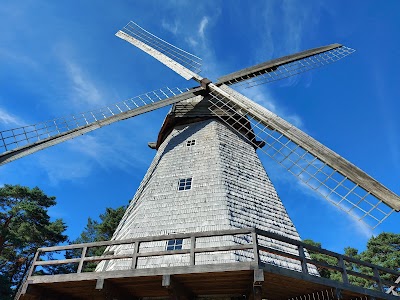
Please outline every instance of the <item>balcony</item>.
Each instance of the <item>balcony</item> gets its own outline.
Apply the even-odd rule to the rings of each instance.
[[[400,288],[400,272],[388,269],[320,248],[273,233],[251,228],[168,235],[52,247],[38,249],[25,282],[15,299],[123,299],[152,298],[175,298],[190,299],[207,297],[218,298],[283,299],[372,299],[399,299],[397,292]],[[171,240],[184,240],[186,247],[174,250],[146,251],[142,244],[155,242],[166,244]],[[201,239],[228,237],[235,241],[233,244],[214,247],[208,247]],[[211,257],[219,253],[234,254],[235,261],[213,263],[198,258],[206,256]],[[309,258],[312,253],[318,253],[331,258],[332,264]],[[160,258],[164,262],[155,268],[142,263],[151,258]],[[337,281],[321,277],[323,270],[329,270],[337,275]],[[103,266],[124,261],[125,268],[113,270]],[[102,247],[102,256],[93,256],[91,250]],[[112,250],[119,247],[128,247],[131,251],[120,252]],[[96,269],[87,270],[88,264],[98,264]],[[67,253],[74,258],[65,259],[62,253]],[[269,240],[268,247],[259,240]],[[52,268],[52,274],[46,274],[47,268]],[[290,253],[281,249],[296,249]],[[274,245],[287,245],[291,247],[278,247]],[[176,256],[179,260],[168,259]],[[285,260],[286,264],[276,262]]]

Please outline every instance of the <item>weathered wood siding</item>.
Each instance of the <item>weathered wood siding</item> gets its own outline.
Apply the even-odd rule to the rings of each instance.
[[[113,239],[121,239],[168,234],[230,229],[241,227],[255,227],[296,239],[300,238],[264,169],[253,147],[239,135],[214,118],[176,127],[161,145],[131,204],[114,235]],[[196,264],[220,263],[249,260],[253,254],[247,251],[232,251],[197,255]],[[189,264],[189,255],[172,255],[162,257],[140,258],[138,262],[138,268],[148,268],[184,265]],[[251,236],[228,236],[226,237],[202,238],[197,240],[196,247],[209,247],[226,245],[241,244],[251,241]],[[299,263],[269,254],[261,254],[262,261],[287,268],[301,270]],[[99,265],[98,270],[108,270],[127,269],[131,267],[129,262],[121,260]],[[297,250],[286,244],[266,239],[258,242],[262,245],[272,246],[279,250],[297,254]],[[165,250],[167,241],[142,243],[138,252]],[[178,192],[178,181],[183,178],[192,178],[192,189]],[[129,253],[134,251],[126,245],[112,249],[117,253]],[[193,109],[192,116],[198,115],[193,105],[184,105],[188,110]],[[206,113],[203,105],[198,105],[201,116]],[[184,240],[183,248],[189,247],[191,240]],[[187,140],[195,140],[195,145],[187,146]],[[178,115],[186,109],[180,105]],[[197,96],[195,102],[200,101]]]

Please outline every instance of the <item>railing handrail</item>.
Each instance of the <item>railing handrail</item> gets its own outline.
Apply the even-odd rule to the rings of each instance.
[[[258,229],[255,229],[256,233],[261,235],[267,237],[294,245],[298,246],[302,246],[308,250],[315,251],[325,255],[332,256],[338,259],[341,257],[346,261],[369,267],[373,269],[376,268],[379,270],[396,275],[400,276],[400,272],[395,271],[387,268],[364,261],[348,256],[331,251],[323,248],[308,244],[299,240],[295,240],[275,233],[262,230]]]
[[[66,250],[70,250],[77,249],[85,247],[91,248],[95,247],[108,246],[122,245],[129,244],[133,244],[136,242],[149,242],[165,240],[172,239],[184,239],[192,237],[200,238],[203,237],[231,235],[242,234],[249,234],[255,230],[254,228],[242,228],[231,230],[209,231],[190,233],[180,233],[163,235],[143,237],[120,240],[105,241],[85,243],[75,244],[69,245],[48,247],[38,248],[38,252],[50,252]]]
[[[254,254],[254,258],[250,258],[254,263],[255,268],[259,268],[262,264],[260,258],[260,251],[266,252],[291,259],[299,261],[301,266],[301,273],[309,274],[308,266],[312,265],[330,269],[340,272],[342,275],[343,283],[349,284],[348,274],[376,282],[381,292],[384,292],[383,283],[392,290],[397,287],[400,287],[400,283],[381,279],[380,271],[395,275],[400,276],[400,272],[366,262],[344,255],[340,254],[296,240],[275,233],[253,228],[228,229],[227,230],[186,233],[182,233],[127,239],[116,241],[109,241],[86,243],[70,245],[39,248],[36,254],[28,277],[32,276],[34,268],[40,266],[56,265],[72,263],[79,263],[76,273],[81,273],[84,262],[103,261],[128,258],[132,260],[132,269],[136,269],[137,261],[139,257],[163,256],[181,254],[190,255],[189,266],[195,266],[195,254],[207,252],[244,250],[252,250]],[[251,242],[242,244],[212,247],[196,247],[196,238],[209,237],[243,235],[251,235]],[[139,247],[142,242],[153,242],[173,239],[191,239],[190,248],[174,250],[151,251],[147,252],[139,252]],[[127,245],[125,244],[134,244],[134,249],[133,253],[115,255],[106,253],[101,256],[86,256],[88,249],[93,247]],[[82,249],[81,257],[60,260],[38,261],[40,253],[53,252],[65,250],[73,250],[76,249]],[[258,236],[269,238],[295,246],[297,246],[297,254],[285,252],[274,248],[258,244]],[[305,250],[313,251],[336,258],[337,262],[335,265],[309,258],[306,254]],[[372,274],[370,275],[359,272],[356,270],[348,270],[345,262],[355,263],[356,265],[371,268]]]

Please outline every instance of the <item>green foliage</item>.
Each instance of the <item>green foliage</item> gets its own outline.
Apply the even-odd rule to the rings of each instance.
[[[76,240],[72,241],[72,244],[81,243],[85,243],[101,241],[106,241],[110,240],[118,225],[126,209],[125,205],[120,207],[115,209],[111,208],[106,208],[106,212],[99,216],[100,222],[97,221],[90,218],[88,218],[88,222],[84,230],[81,234]],[[105,247],[98,247],[96,248],[92,248],[87,251],[87,256],[99,256],[103,254]],[[97,264],[96,262],[92,262],[85,265],[82,270],[84,272],[88,272],[92,271],[96,268]],[[75,251],[73,252],[69,252],[67,256],[70,258],[73,257],[80,257],[80,253]]]
[[[360,254],[360,259],[395,271],[400,272],[400,234],[390,233],[386,233],[384,232],[375,237],[373,237],[368,241],[366,250]],[[397,276],[387,273],[383,273],[385,274],[380,274],[380,278],[393,282],[397,279]],[[365,274],[373,275],[373,271],[369,268],[364,268],[363,270]],[[364,286],[367,287],[371,286],[371,282],[366,282]],[[399,287],[396,291],[400,292]]]
[[[360,253],[357,249],[349,247],[344,248],[344,255],[363,261],[387,268],[395,271],[400,272],[400,234],[390,233],[382,233],[377,236],[372,238],[368,241],[366,250]],[[367,288],[377,288],[376,282],[365,279],[352,275],[348,275],[349,283],[355,285]],[[349,271],[355,271],[367,275],[374,276],[374,272],[371,268],[351,262],[345,262],[346,268]],[[337,261],[335,258],[316,252],[308,251],[312,259],[325,262],[330,265],[337,266]],[[327,278],[338,281],[342,281],[340,272],[318,267],[318,270],[321,276]],[[398,278],[396,275],[381,272],[380,275],[381,279],[393,282]],[[303,241],[309,244],[321,248],[321,244],[310,240],[305,240]]]
[[[323,254],[320,253],[316,251],[307,250],[311,258],[318,261],[327,263],[330,265],[337,265],[338,262],[336,258]],[[317,267],[317,269],[321,277],[322,277],[334,280],[340,281],[341,275],[339,272],[329,269],[321,267]],[[307,239],[302,241],[306,243],[316,247],[321,248],[321,243],[312,241],[311,239]]]
[[[51,222],[47,209],[56,204],[55,197],[50,197],[46,195],[40,189],[36,187],[32,189],[18,185],[6,185],[0,188],[0,299],[8,299],[20,286],[28,270],[38,247],[49,247],[64,242],[68,238],[62,233],[66,230],[66,226],[60,218]]]

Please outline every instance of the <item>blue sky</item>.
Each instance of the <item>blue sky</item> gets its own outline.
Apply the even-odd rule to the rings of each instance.
[[[113,35],[131,20],[166,40],[203,58],[202,75],[214,80],[218,77],[245,67],[294,52],[337,42],[358,50],[353,55],[334,64],[285,80],[246,90],[246,95],[262,104],[343,156],[399,195],[400,156],[399,81],[400,34],[399,1],[250,1],[111,1],[13,1],[3,0],[0,9],[0,25],[3,29],[0,38],[0,131],[96,108],[163,87],[189,87],[194,86],[139,50]],[[68,233],[72,240],[83,230],[89,216],[95,218],[107,208],[125,205],[132,198],[155,152],[147,147],[147,142],[155,141],[168,107],[154,112],[115,124],[0,167],[0,184],[17,184],[41,187],[47,194],[56,196],[58,203],[50,212],[53,218],[63,218],[68,226]],[[262,160],[301,236],[322,242],[324,247],[339,252],[347,245],[363,250],[369,237],[382,231],[400,232],[400,214],[393,214],[374,231],[368,230],[298,183],[294,177],[263,155]]]

